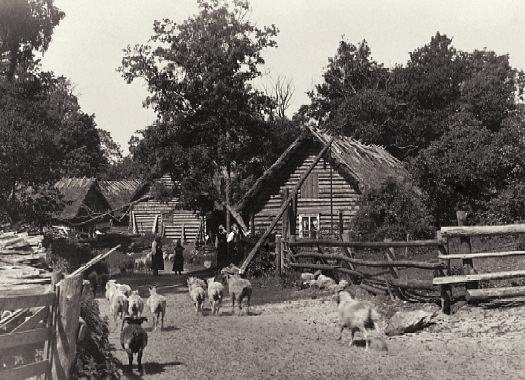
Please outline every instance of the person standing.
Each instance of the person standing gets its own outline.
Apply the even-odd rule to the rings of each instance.
[[[177,274],[181,275],[183,270],[184,262],[184,258],[183,254],[184,252],[184,248],[181,243],[181,239],[178,239],[176,244],[172,270]]]
[[[228,264],[227,261],[228,260],[227,253],[227,236],[225,228],[221,224],[218,229],[218,231],[216,239],[217,259],[217,263],[219,267],[223,267]]]
[[[156,235],[152,243],[152,252],[151,250],[152,257],[152,264],[153,274],[154,276],[158,276],[158,271],[160,270],[164,270],[164,261],[162,249],[162,244],[161,237],[157,235]]]

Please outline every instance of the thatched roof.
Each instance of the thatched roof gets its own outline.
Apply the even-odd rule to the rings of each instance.
[[[409,177],[409,173],[404,167],[401,161],[395,158],[382,147],[374,145],[367,145],[346,136],[335,136],[331,146],[332,163],[337,170],[360,192],[381,182],[388,177],[405,178]],[[327,132],[317,129],[307,127],[304,131],[257,180],[235,207],[237,211],[242,213],[245,208],[257,201],[259,194],[286,165],[304,144],[316,142],[324,146],[333,137]]]
[[[108,202],[112,210],[115,210],[123,208],[132,201],[133,196],[144,186],[142,181],[135,179],[130,179],[128,180],[103,181],[99,181],[100,190]]]
[[[62,196],[62,201],[64,202],[64,206],[61,212],[57,216],[58,219],[65,220],[71,220],[80,216],[82,209],[88,207],[85,203],[86,197],[91,189],[95,189],[98,186],[95,178],[90,178],[85,177],[81,178],[63,178],[55,184],[55,188],[59,191]]]

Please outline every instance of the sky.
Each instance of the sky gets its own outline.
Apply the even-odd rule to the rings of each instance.
[[[406,63],[410,52],[427,43],[437,31],[451,37],[456,49],[468,51],[485,48],[501,54],[509,54],[513,67],[525,70],[525,2],[518,0],[360,0],[251,0],[251,20],[259,26],[275,24],[280,31],[277,37],[278,47],[264,51],[266,62],[259,86],[269,86],[279,75],[293,81],[295,92],[288,112],[292,114],[303,104],[308,104],[307,92],[320,82],[329,57],[333,56],[342,37],[355,44],[365,39],[371,48],[373,58],[387,67]],[[126,153],[131,135],[156,120],[152,110],[143,108],[142,102],[147,95],[147,88],[143,82],[126,83],[116,69],[120,64],[124,48],[129,44],[146,43],[152,33],[153,20],[167,18],[180,22],[197,12],[196,0],[55,0],[55,5],[65,12],[66,16],[55,30],[51,44],[42,61],[43,68],[68,77],[73,84],[83,111],[95,115],[98,127],[108,130]]]

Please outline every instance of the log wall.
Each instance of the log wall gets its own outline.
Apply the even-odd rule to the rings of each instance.
[[[302,174],[312,163],[320,148],[312,145],[304,148],[295,159],[291,159],[283,171],[288,173],[285,178],[276,178],[268,184],[271,194],[267,197],[261,210],[254,215],[255,231],[260,232],[267,228],[276,214],[283,201],[282,193],[285,187],[290,189],[297,183]],[[322,159],[309,175],[318,177],[318,198],[304,198],[300,191],[297,200],[297,214],[296,225],[299,232],[299,214],[320,215],[320,229],[327,232],[331,226],[330,199],[330,163]],[[332,173],[332,189],[334,234],[339,228],[339,210],[342,210],[344,230],[350,229],[351,221],[358,209],[360,194],[333,168]],[[274,230],[281,230],[281,220]]]

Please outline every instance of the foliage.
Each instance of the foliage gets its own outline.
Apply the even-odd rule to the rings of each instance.
[[[87,333],[85,337],[82,341],[78,342],[76,360],[73,367],[73,378],[89,378],[106,379],[119,378],[118,361],[113,355],[111,345],[109,341],[109,326],[107,320],[103,320],[100,314],[98,302],[91,297],[82,295],[80,306],[80,315],[86,323]]]
[[[126,48],[121,69],[124,78],[128,83],[140,77],[146,81],[150,94],[143,103],[157,112],[160,121],[146,129],[135,153],[137,159],[153,168],[157,174],[168,169],[173,179],[181,179],[181,200],[189,207],[206,211],[211,209],[214,200],[229,198],[229,191],[222,197],[212,181],[217,174],[229,181],[231,175],[258,156],[264,154],[260,142],[261,133],[265,133],[264,116],[270,110],[272,103],[268,97],[252,87],[250,82],[261,74],[259,68],[264,62],[261,50],[277,45],[273,39],[277,32],[275,25],[259,28],[250,22],[246,16],[249,9],[246,1],[201,1],[199,3],[200,12],[179,24],[167,19],[154,22],[154,34],[147,45],[138,45]]]
[[[383,183],[375,188],[368,189],[362,196],[362,202],[354,220],[352,231],[355,239],[376,241],[388,238],[395,240],[405,240],[408,234],[411,239],[426,238],[431,238],[433,232],[432,219],[425,206],[425,197],[408,182],[389,177]]]
[[[59,263],[63,270],[68,273],[73,271],[91,259],[94,255],[91,246],[85,243],[79,243],[76,239],[62,238],[55,238],[51,237],[46,239],[46,245],[49,244],[50,250],[50,263],[52,267],[56,269]]]
[[[60,20],[64,17],[64,13],[53,5],[53,0],[3,0],[0,6],[0,75],[5,75],[9,81],[14,79],[18,67],[32,65],[35,51],[45,52],[49,46],[54,28],[59,24]]]

